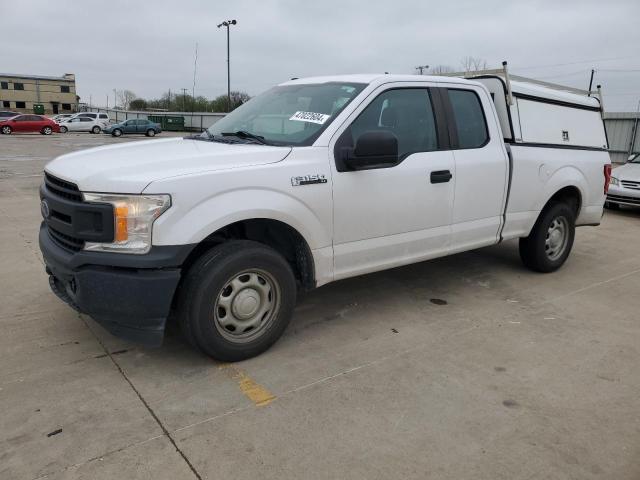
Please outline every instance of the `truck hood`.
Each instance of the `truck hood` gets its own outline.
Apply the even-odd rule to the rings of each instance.
[[[612,176],[620,180],[624,180],[640,182],[640,163],[628,163],[616,168],[612,172]]]
[[[250,144],[227,144],[209,141],[202,141],[179,138],[170,138],[126,143],[89,149],[60,156],[46,165],[45,170],[52,175],[76,184],[81,191],[117,193],[141,193],[145,187],[154,181],[171,177],[211,171],[274,163],[282,160],[291,152],[291,147],[280,147]]]

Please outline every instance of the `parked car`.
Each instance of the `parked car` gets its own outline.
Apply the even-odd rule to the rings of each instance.
[[[90,118],[97,121],[103,129],[110,124],[110,119],[107,113],[97,112],[81,112],[73,115],[71,118],[82,117]]]
[[[46,165],[41,193],[43,217],[39,240],[52,290],[63,300],[92,317],[117,336],[152,345],[161,344],[169,312],[173,311],[190,343],[216,359],[233,362],[265,352],[282,334],[292,316],[297,294],[334,281],[517,239],[523,264],[536,272],[552,272],[564,265],[573,246],[575,226],[600,224],[611,167],[598,99],[508,78],[506,68],[502,76],[490,72],[474,80],[410,75],[353,75],[296,79],[277,86],[243,104],[200,135],[103,147],[61,156]]]
[[[88,132],[96,134],[100,133],[102,130],[104,125],[102,121],[89,117],[79,116],[75,116],[64,121],[60,125],[60,132],[65,133],[69,131],[76,132]]]
[[[149,137],[152,137],[162,132],[161,128],[159,124],[150,121],[146,119],[130,119],[120,123],[110,125],[103,130],[104,133],[114,135],[112,136],[118,137],[124,134],[144,134]]]
[[[20,115],[19,113],[10,111],[0,111],[0,121],[13,117]]]
[[[630,156],[626,164],[616,168],[612,171],[609,190],[606,198],[605,207],[612,209],[618,209],[621,205],[630,206],[640,206],[640,154],[637,153]]]
[[[49,135],[53,132],[59,132],[60,130],[58,124],[52,120],[44,116],[29,114],[25,114],[23,115],[19,115],[0,121],[0,132],[3,134],[10,134],[13,132],[27,133],[25,132],[39,132],[44,135]]]
[[[52,117],[52,120],[56,122],[57,123],[61,123],[66,120],[72,117],[75,114],[59,114]]]

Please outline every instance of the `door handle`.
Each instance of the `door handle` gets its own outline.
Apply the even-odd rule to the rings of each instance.
[[[447,170],[442,170],[440,171],[432,171],[430,174],[430,180],[432,184],[439,183],[445,183],[450,181],[452,177],[451,171]]]

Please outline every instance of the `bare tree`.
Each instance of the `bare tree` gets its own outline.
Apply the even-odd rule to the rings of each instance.
[[[467,56],[461,60],[461,65],[464,72],[476,71],[481,70],[486,70],[488,67],[486,60],[477,57]]]
[[[133,92],[129,90],[120,90],[116,92],[117,101],[120,103],[120,107],[125,110],[129,110],[131,102],[137,98],[137,95]]]
[[[429,73],[434,75],[438,75],[448,73],[452,73],[455,71],[454,68],[447,65],[437,65],[430,68]]]

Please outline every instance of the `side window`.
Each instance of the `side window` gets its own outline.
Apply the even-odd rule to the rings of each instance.
[[[482,105],[478,96],[474,91],[468,90],[449,89],[448,92],[454,115],[458,136],[458,148],[463,149],[479,148],[486,144],[489,138],[487,126]]]
[[[108,118],[106,114],[101,114],[98,116],[102,119],[106,119]]]
[[[392,132],[398,138],[398,151],[400,159],[417,152],[433,151],[438,149],[437,133],[435,120],[429,90],[425,88],[407,88],[386,91],[373,100],[350,126],[353,144],[354,146],[359,136],[366,132],[384,130]]]

